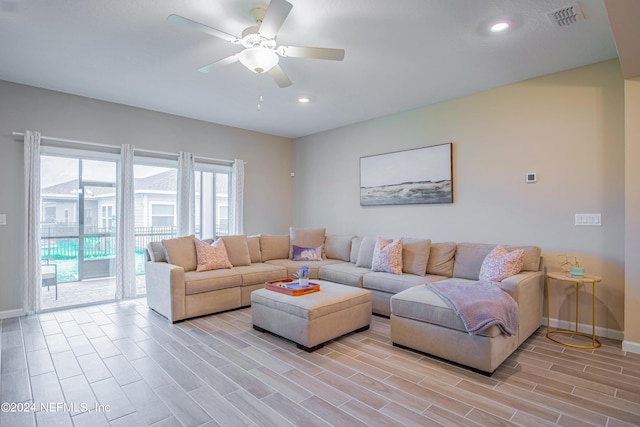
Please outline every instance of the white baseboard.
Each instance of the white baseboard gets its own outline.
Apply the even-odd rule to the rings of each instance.
[[[616,340],[623,341],[624,337],[624,332],[622,331],[609,329],[596,326],[596,336],[603,337]],[[555,319],[551,318],[550,321],[550,326],[553,328],[557,328],[569,330],[575,330],[575,322]],[[592,333],[592,325],[588,324],[578,323],[578,331],[583,333],[590,334]],[[547,324],[547,319],[543,318],[542,324],[546,326]],[[635,344],[639,346],[640,344]]]
[[[0,311],[0,319],[5,319],[17,317],[24,315],[24,311],[21,309],[16,309],[12,310]]]
[[[623,339],[622,346],[622,350],[625,351],[640,354],[640,343],[633,342],[629,341],[624,341]]]

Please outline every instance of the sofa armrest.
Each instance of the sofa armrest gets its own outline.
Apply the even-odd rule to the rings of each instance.
[[[156,262],[150,261],[145,264],[145,274],[148,306],[155,311],[164,316],[172,323],[185,318],[185,291],[186,293],[184,274],[184,268],[164,262]]]
[[[518,304],[519,312],[518,345],[522,344],[531,334],[537,330],[542,323],[542,312],[544,292],[544,275],[542,271],[525,271],[503,280],[501,285],[502,289],[511,295]]]

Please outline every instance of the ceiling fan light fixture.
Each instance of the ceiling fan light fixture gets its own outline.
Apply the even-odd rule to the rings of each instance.
[[[279,57],[275,52],[261,47],[253,47],[243,50],[239,55],[239,59],[242,64],[250,70],[258,74],[267,72],[279,63]]]
[[[499,33],[505,31],[510,28],[511,24],[510,22],[506,21],[498,21],[490,26],[489,30],[493,33]]]

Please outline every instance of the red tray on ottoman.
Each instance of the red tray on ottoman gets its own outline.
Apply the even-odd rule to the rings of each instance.
[[[294,279],[281,279],[283,280],[271,281],[265,283],[265,288],[273,291],[283,293],[289,295],[298,296],[320,291],[320,284],[310,283],[305,286],[301,286],[298,281],[294,281]]]

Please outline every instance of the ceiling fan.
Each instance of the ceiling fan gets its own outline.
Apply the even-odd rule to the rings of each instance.
[[[277,33],[289,14],[293,6],[285,0],[271,0],[266,10],[262,8],[256,8],[252,10],[252,15],[256,21],[256,25],[248,27],[242,32],[242,36],[238,37],[178,15],[172,14],[167,19],[171,22],[194,29],[244,47],[242,51],[234,55],[218,60],[199,69],[200,72],[208,72],[222,66],[231,64],[239,61],[250,70],[258,74],[266,72],[271,75],[279,87],[284,88],[292,85],[291,81],[279,65],[279,57],[309,58],[342,61],[345,53],[343,49],[291,46],[278,46],[276,41]]]

